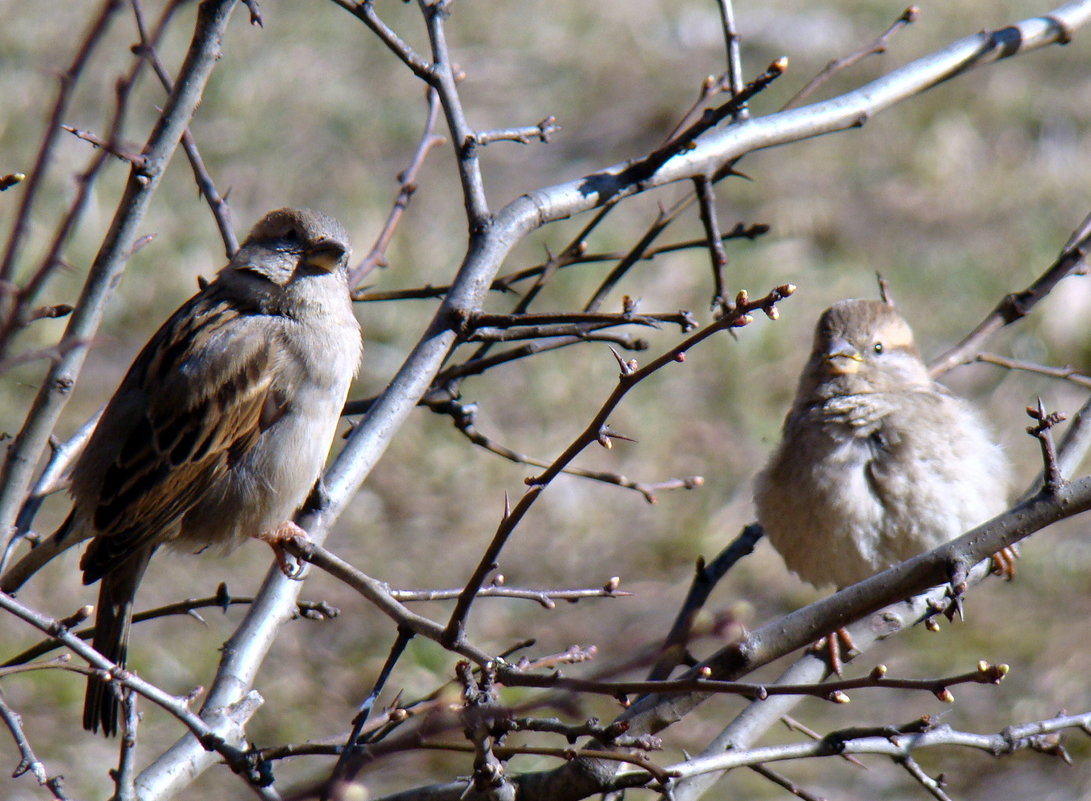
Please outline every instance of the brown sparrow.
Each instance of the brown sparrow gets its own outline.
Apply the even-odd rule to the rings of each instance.
[[[351,308],[346,270],[349,251],[345,229],[332,218],[310,210],[280,209],[265,216],[217,277],[174,313],[141,351],[105,410],[72,475],[73,510],[65,524],[77,538],[94,537],[80,561],[85,585],[101,579],[93,646],[108,659],[124,667],[135,593],[153,553],[162,544],[189,550],[233,547],[249,536],[291,535],[300,531],[290,520],[320,475],[361,353],[360,329]],[[93,676],[88,680],[83,719],[85,729],[116,734],[119,703],[109,685]]]
[[[813,349],[799,382],[796,397],[785,421],[782,440],[756,481],[755,500],[758,518],[768,538],[792,571],[811,584],[844,587],[954,538],[1007,509],[1008,463],[973,406],[932,381],[915,345],[910,327],[890,303],[855,299],[838,302],[822,314],[816,327]]]

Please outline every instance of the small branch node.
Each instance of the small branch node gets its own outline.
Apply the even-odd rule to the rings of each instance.
[[[1039,440],[1044,464],[1043,479],[1043,488],[1046,493],[1056,494],[1065,486],[1066,482],[1058,462],[1056,450],[1052,435],[1052,428],[1065,420],[1065,414],[1058,412],[1047,412],[1041,397],[1037,397],[1037,406],[1025,408],[1028,416],[1037,421],[1036,425],[1027,428],[1027,433]]]

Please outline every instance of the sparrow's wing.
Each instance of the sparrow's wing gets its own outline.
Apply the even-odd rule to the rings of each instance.
[[[958,435],[953,417],[952,398],[945,393],[938,391],[909,391],[889,396],[892,401],[887,413],[877,423],[869,438],[874,455],[868,466],[868,476],[876,494],[890,502],[910,492],[907,484],[927,475],[941,476],[950,471],[958,469],[957,460],[951,459],[951,443]]]
[[[255,445],[262,431],[283,414],[284,403],[271,388],[277,362],[286,357],[271,316],[252,313],[212,285],[178,310],[145,347],[103,415],[95,435],[104,437],[103,443],[89,442],[89,453],[98,445],[107,458],[76,468],[73,490],[78,503],[85,504],[96,538],[83,557],[84,583],[92,583],[145,546],[171,537],[170,529],[216,481],[220,479]]]

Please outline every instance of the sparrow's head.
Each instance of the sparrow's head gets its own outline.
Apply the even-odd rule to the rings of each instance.
[[[327,215],[308,209],[283,208],[269,213],[258,222],[231,261],[229,269],[252,273],[282,287],[304,277],[342,273],[346,270],[350,253],[347,234],[340,223]]]
[[[859,299],[839,301],[824,312],[817,323],[812,352],[801,380],[800,395],[813,401],[839,395],[908,390],[920,386],[929,386],[931,382],[908,325],[891,304],[882,301]]]

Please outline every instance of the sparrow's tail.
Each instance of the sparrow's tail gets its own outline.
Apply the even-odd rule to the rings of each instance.
[[[100,586],[96,614],[96,621],[92,645],[102,655],[123,669],[126,663],[128,637],[136,591],[149,562],[154,549],[145,548],[104,575]],[[83,728],[94,733],[101,727],[104,736],[111,737],[117,733],[120,703],[116,685],[92,675],[88,679],[83,715]]]

